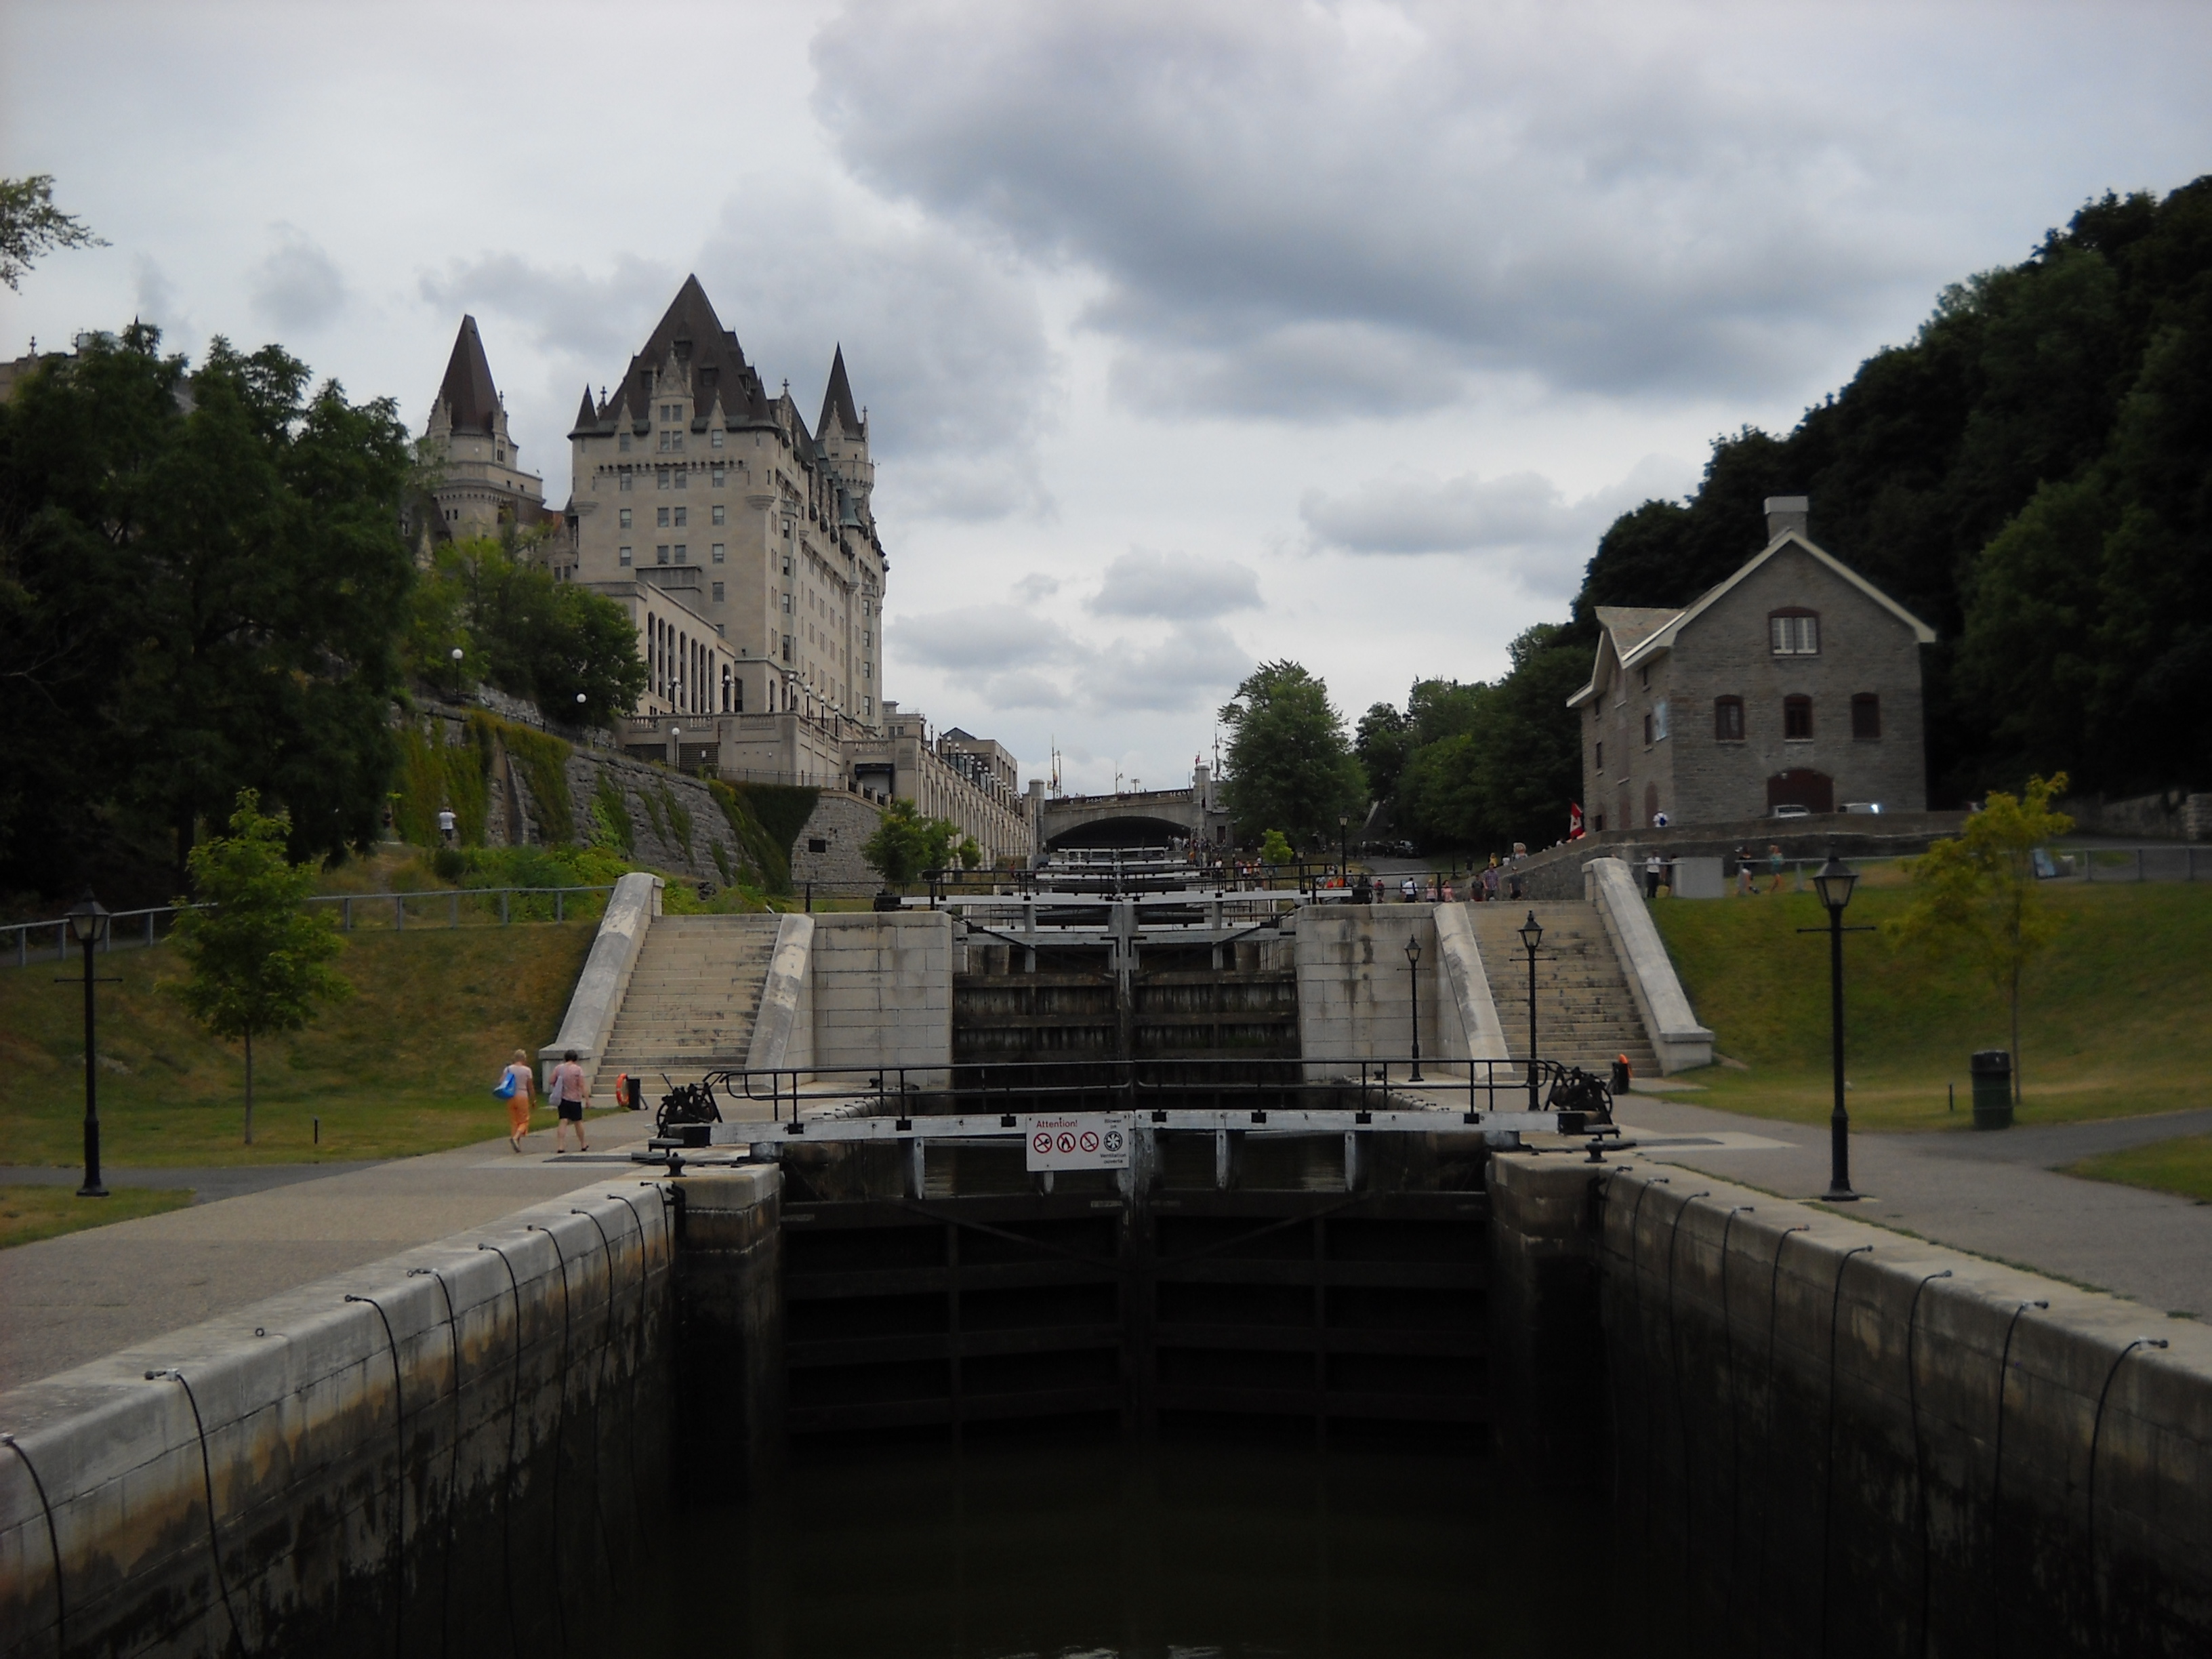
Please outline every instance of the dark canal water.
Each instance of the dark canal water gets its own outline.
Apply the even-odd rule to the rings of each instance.
[[[1245,1656],[1583,1656],[1603,1651],[1666,1654],[1665,1626],[1607,1541],[1603,1516],[1507,1481],[1496,1459],[1455,1455],[1169,1445],[1146,1453],[1115,1447],[888,1451],[798,1467],[778,1492],[743,1510],[690,1515],[676,1573],[684,1588],[659,1609],[677,1653],[781,1659],[1119,1656],[1122,1659],[1245,1659]]]

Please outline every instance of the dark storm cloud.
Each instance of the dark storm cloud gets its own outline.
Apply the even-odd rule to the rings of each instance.
[[[1838,116],[1788,76],[1732,77],[1699,52],[1702,29],[1630,43],[1616,12],[1128,3],[1111,7],[939,6],[860,0],[817,38],[817,108],[848,161],[875,187],[996,234],[1032,258],[1087,266],[1105,280],[1086,319],[1123,347],[1116,387],[1139,405],[1310,420],[1443,405],[1485,372],[1606,392],[1771,387],[1868,310],[1906,269],[1886,246],[1875,172],[1893,163],[1872,119]]]

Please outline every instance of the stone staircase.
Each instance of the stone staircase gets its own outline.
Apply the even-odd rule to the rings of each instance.
[[[654,919],[646,936],[597,1074],[609,1091],[620,1073],[643,1078],[648,1105],[664,1091],[663,1073],[675,1084],[695,1080],[707,1069],[744,1066],[781,920],[775,915],[662,916]]]
[[[1511,1055],[1522,1059],[1528,1052],[1528,958],[1518,932],[1532,908],[1544,932],[1537,958],[1536,995],[1539,1055],[1603,1073],[1616,1056],[1626,1054],[1637,1078],[1657,1077],[1658,1063],[1613,946],[1594,904],[1582,901],[1484,902],[1468,907],[1478,946]]]

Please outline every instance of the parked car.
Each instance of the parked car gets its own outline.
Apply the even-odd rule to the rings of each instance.
[[[1784,803],[1776,805],[1772,809],[1771,817],[1777,819],[1790,819],[1807,817],[1812,815],[1809,808],[1802,804]]]

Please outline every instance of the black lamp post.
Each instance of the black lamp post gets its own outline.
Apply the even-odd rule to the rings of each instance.
[[[1340,812],[1339,816],[1340,833],[1340,878],[1344,886],[1348,890],[1350,885],[1348,866],[1348,813]]]
[[[1844,1037],[1843,933],[1848,931],[1872,931],[1868,928],[1844,928],[1841,920],[1856,884],[1856,875],[1832,852],[1813,882],[1815,890],[1829,916],[1826,929],[1803,929],[1800,932],[1827,932],[1831,942],[1832,1053],[1833,1098],[1831,1119],[1832,1175],[1830,1187],[1821,1197],[1828,1201],[1853,1201],[1858,1197],[1850,1183]]]
[[[1530,908],[1522,927],[1516,930],[1527,952],[1528,969],[1528,1084],[1531,1112],[1538,1110],[1536,962],[1543,931]]]
[[[85,1060],[85,1112],[83,1122],[84,1180],[76,1194],[82,1197],[105,1197],[109,1194],[101,1179],[100,1133],[96,1093],[97,1075],[94,949],[105,930],[109,915],[88,889],[78,903],[65,914],[70,934],[82,949]]]
[[[1419,1025],[1418,974],[1421,951],[1418,939],[1409,936],[1405,949],[1409,966],[1409,985],[1412,995],[1412,1066],[1409,1081],[1418,1083],[1425,1081],[1421,1069]]]

